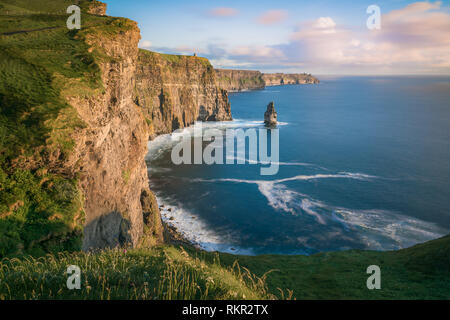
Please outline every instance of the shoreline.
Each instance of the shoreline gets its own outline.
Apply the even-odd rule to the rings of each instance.
[[[168,243],[166,244],[175,245],[188,246],[194,248],[198,250],[203,250],[199,245],[193,242],[188,240],[176,227],[172,226],[162,219],[161,218],[164,231],[163,230],[164,236],[164,240]]]

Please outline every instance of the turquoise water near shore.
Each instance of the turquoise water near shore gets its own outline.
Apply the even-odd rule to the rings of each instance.
[[[269,87],[261,90],[230,94],[234,122],[206,123],[207,128],[217,128],[223,131],[228,128],[264,128],[262,121],[267,104],[274,100],[279,120],[279,172],[273,176],[260,176],[260,168],[265,165],[248,162],[244,165],[173,165],[170,155],[174,144],[169,135],[161,136],[149,143],[148,166],[151,187],[163,208],[163,219],[174,226],[187,238],[205,249],[244,254],[282,253],[287,254],[309,254],[321,251],[356,249],[390,250],[406,247],[450,233],[450,77],[322,77],[320,85],[296,85]],[[192,127],[184,130],[185,135],[193,132]]]

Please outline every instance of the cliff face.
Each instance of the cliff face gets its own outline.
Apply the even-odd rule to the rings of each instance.
[[[87,124],[86,128],[76,133],[76,142],[75,151],[68,162],[74,164],[74,170],[80,170],[80,184],[84,194],[84,207],[86,215],[83,243],[83,249],[99,248],[131,245],[136,246],[144,233],[144,223],[143,212],[147,212],[147,227],[152,229],[156,242],[162,242],[162,230],[158,210],[151,203],[155,201],[149,189],[146,164],[144,160],[147,150],[148,131],[144,116],[133,101],[136,67],[138,59],[138,43],[140,36],[136,23],[130,22],[132,26],[113,35],[103,35],[97,32],[89,34],[86,41],[94,48],[98,48],[109,57],[100,63],[101,75],[105,90],[103,94],[86,99],[75,97],[69,99],[70,104],[75,107],[82,120]],[[155,215],[149,219],[149,215]]]
[[[242,70],[220,69],[216,69],[217,83],[219,87],[231,92],[236,91],[250,90],[257,89],[261,89],[265,87],[261,72],[257,71]]]
[[[176,56],[156,53],[140,49],[136,74],[135,103],[141,107],[149,127],[151,136],[164,133],[169,133],[177,129],[192,125],[196,120],[207,121],[217,121],[232,120],[227,91],[217,87],[214,69],[207,59],[191,56]]]
[[[149,188],[145,158],[149,133],[149,128],[141,108],[134,103],[135,81],[140,34],[136,23],[127,19],[101,16],[105,8],[102,4],[95,15],[86,13],[89,8],[98,8],[97,2],[84,1],[82,20],[86,26],[77,32],[62,28],[0,37],[0,164],[0,258],[6,255],[25,253],[42,254],[50,251],[89,249],[121,246],[154,245],[163,241],[163,228],[156,200]],[[36,15],[24,16],[25,23],[43,28],[57,19],[64,25],[66,17],[49,17],[42,11],[59,12],[66,9],[66,2],[54,0],[48,8],[36,5]],[[1,24],[0,32],[4,32],[6,24]],[[20,30],[22,26],[12,26]]]
[[[318,84],[320,80],[309,74],[288,74],[278,73],[268,74],[257,71],[222,69],[216,69],[217,81],[219,87],[231,92],[248,90],[261,89],[267,86],[295,84]]]
[[[273,74],[262,74],[262,78],[266,86],[285,85],[294,84],[318,84],[319,80],[313,76],[309,74],[291,74],[275,73]]]

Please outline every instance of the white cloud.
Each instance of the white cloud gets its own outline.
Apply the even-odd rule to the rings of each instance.
[[[344,68],[370,72],[376,72],[381,68],[393,73],[450,72],[448,68],[450,64],[450,15],[441,9],[441,3],[417,2],[398,10],[393,11],[381,16],[381,30],[355,29],[348,29],[338,25],[329,17],[322,17],[316,20],[300,24],[296,31],[292,34],[290,43],[283,47],[283,52],[292,61],[304,61],[310,66],[320,66],[331,71]]]
[[[365,23],[358,27],[349,28],[339,24],[331,17],[319,17],[314,20],[300,22],[286,42],[278,45],[268,45],[258,44],[233,47],[223,43],[219,45],[210,43],[200,51],[193,48],[177,48],[176,52],[189,53],[196,52],[211,59],[214,65],[233,67],[244,67],[259,69],[276,69],[291,68],[293,72],[300,71],[327,73],[398,73],[450,73],[450,14],[442,8],[440,2],[417,2],[400,9],[385,13],[381,18],[381,30],[367,30]],[[225,10],[220,14],[232,14]]]
[[[152,45],[152,43],[150,41],[146,40],[141,40],[139,44],[139,47],[142,48],[149,49]]]
[[[313,25],[315,28],[324,29],[335,29],[333,28],[337,25],[331,17],[321,17],[315,21]]]

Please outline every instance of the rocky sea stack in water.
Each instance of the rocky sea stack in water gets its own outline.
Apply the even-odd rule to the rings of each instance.
[[[264,115],[264,122],[266,126],[275,126],[277,123],[277,114],[275,110],[274,103],[275,102],[270,102],[267,107],[267,109]]]

